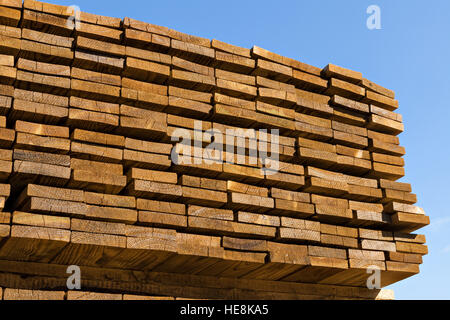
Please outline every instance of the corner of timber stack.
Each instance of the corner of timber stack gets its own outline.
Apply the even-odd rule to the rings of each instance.
[[[367,289],[368,267],[380,269],[382,288],[418,274],[423,255],[428,253],[424,235],[414,232],[430,223],[408,183],[396,181],[405,176],[403,149],[398,136],[404,129],[394,92],[364,78],[362,73],[331,64],[318,68],[255,46],[249,49],[184,33],[130,18],[118,19],[81,12],[74,27],[67,23],[72,12],[68,7],[31,0],[0,0],[0,243],[0,297],[5,300],[81,300],[270,299],[394,299],[392,290]],[[242,163],[195,161],[207,152],[213,132],[231,130],[278,129],[278,170],[262,169],[268,162],[254,156],[254,146],[246,139]],[[66,289],[68,265],[81,267],[82,291]],[[194,137],[194,146],[180,144],[170,138],[181,131]],[[235,145],[214,139],[224,150],[220,157],[235,158]],[[188,150],[188,161],[175,162],[173,150]],[[273,133],[257,137],[273,145]]]

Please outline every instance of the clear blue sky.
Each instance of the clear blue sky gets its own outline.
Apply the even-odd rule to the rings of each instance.
[[[78,5],[82,11],[122,18],[126,16],[192,34],[249,48],[256,45],[286,56],[320,67],[332,63],[362,72],[366,78],[395,91],[400,104],[398,111],[403,115],[405,131],[400,137],[401,144],[406,148],[406,176],[402,181],[411,183],[419,201],[418,205],[424,208],[431,219],[432,225],[419,231],[426,234],[430,253],[424,259],[420,274],[392,286],[397,299],[450,299],[450,217],[447,204],[450,197],[449,186],[450,146],[449,123],[450,83],[450,0],[421,1],[415,0],[378,0],[262,1],[235,0],[219,1],[178,1],[160,0],[156,1],[70,0],[46,0],[55,4]],[[367,7],[374,4],[381,8],[381,30],[368,30],[366,26]]]

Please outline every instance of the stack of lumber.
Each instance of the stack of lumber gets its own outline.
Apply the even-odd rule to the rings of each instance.
[[[364,78],[361,73],[330,64],[320,69],[257,47],[247,49],[127,18],[122,20],[82,12],[77,29],[66,22],[72,13],[67,7],[30,0],[0,0],[0,243],[0,291],[3,299],[155,299],[159,298],[234,299],[358,299],[390,298],[381,291],[366,288],[368,266],[379,267],[383,287],[417,274],[427,249],[424,235],[412,233],[430,223],[408,183],[396,181],[404,176],[404,153],[397,136],[404,130],[394,93]],[[259,141],[268,141],[267,150],[279,157],[278,170],[264,169],[266,160],[254,155],[255,145],[246,140],[244,161],[207,162],[204,158],[215,129],[224,133],[229,129],[239,130],[256,129]],[[67,290],[68,265],[81,267],[82,291]],[[235,145],[214,139],[223,146],[222,158],[235,160]],[[181,129],[191,134],[192,145],[172,139]],[[175,150],[191,151],[174,159]],[[278,145],[274,144],[275,130],[279,130]],[[266,128],[268,136],[257,130]]]

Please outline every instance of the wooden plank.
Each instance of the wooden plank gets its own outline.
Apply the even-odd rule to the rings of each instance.
[[[125,147],[125,137],[123,136],[109,134],[98,132],[89,131],[80,129],[75,129],[71,134],[71,140],[88,142],[101,145],[120,147]]]
[[[315,213],[319,220],[326,222],[342,222],[351,220],[353,216],[352,211],[348,206],[348,200],[328,197],[312,194],[312,202],[315,206]]]
[[[110,85],[115,86],[119,86],[121,85],[121,81],[120,76],[115,75],[111,75],[104,73],[97,72],[73,67],[71,70],[70,74],[72,78],[81,79],[79,80],[84,80],[97,83]]]
[[[271,215],[260,214],[241,211],[237,211],[237,221],[246,223],[264,225],[276,227],[280,227],[280,217]]]
[[[71,158],[71,164],[72,174],[68,187],[80,188],[78,187],[86,188],[85,190],[108,193],[112,193],[114,194],[119,192],[126,186],[126,176],[122,175],[123,170],[122,165],[116,164],[111,164],[88,160]],[[98,171],[102,169],[106,171]]]
[[[170,67],[157,63],[149,61],[134,58],[130,57],[127,57],[125,62],[123,75],[129,77],[145,81],[157,83],[163,83],[167,80],[170,75]]]
[[[218,50],[249,58],[251,57],[251,53],[250,49],[240,47],[223,42],[216,39],[212,39],[214,40],[211,40],[211,47],[217,50]]]
[[[139,197],[152,198],[157,198],[161,200],[176,200],[182,196],[182,187],[177,185],[143,180],[135,179],[128,184],[127,189],[128,193],[135,196]]]
[[[353,238],[357,238],[358,236],[358,230],[357,228],[353,228],[341,226],[332,225],[321,223],[320,226],[320,232],[323,234],[328,234],[332,235],[343,236]]]
[[[212,219],[200,217],[188,217],[188,227],[190,228],[202,230],[210,232],[220,232],[224,234],[237,235],[248,235],[256,236],[264,238],[271,238],[275,237],[276,229],[275,227],[266,226],[260,225],[255,225],[230,221],[216,219]]]
[[[348,200],[322,196],[313,194],[311,196],[311,201],[313,204],[320,205],[329,206],[333,206],[337,208],[342,208],[346,209],[349,208],[349,204]]]
[[[286,200],[303,202],[308,203],[310,202],[310,195],[309,193],[299,192],[290,191],[276,188],[271,188],[270,190],[272,198],[277,198]]]
[[[18,0],[1,0],[0,4],[3,6],[15,8],[22,8],[22,1]]]
[[[67,300],[80,300],[84,301],[93,300],[122,300],[122,294],[102,293],[95,292],[77,291],[68,291],[67,294]]]
[[[126,225],[121,223],[117,223],[98,221],[80,219],[72,218],[70,222],[71,223],[70,227],[72,231],[77,231],[93,233],[109,234],[118,235],[125,235],[126,231]]]
[[[401,202],[409,204],[415,204],[417,201],[417,197],[415,194],[391,189],[383,189],[383,200],[382,198],[383,203],[387,203],[392,201]]]
[[[26,199],[19,204],[19,201],[16,209],[23,211],[34,212],[45,214],[54,214],[66,216],[77,216],[84,217],[89,207],[85,204],[80,202],[60,200],[41,197],[31,197]]]
[[[414,214],[418,214],[422,215],[424,214],[424,210],[418,206],[400,203],[398,202],[393,202],[386,204],[384,207],[385,211],[389,213],[394,213],[398,211]]]
[[[169,96],[168,104],[170,109],[171,114],[172,113],[189,116],[193,116],[197,118],[203,118],[207,117],[212,113],[213,107],[209,104],[204,103],[188,99],[173,96]]]
[[[255,70],[252,74],[256,76],[260,76],[282,82],[286,82],[290,80],[292,76],[292,67],[286,66],[276,63],[261,59],[257,59],[256,62]]]
[[[218,93],[229,95],[234,97],[243,99],[252,100],[258,95],[257,88],[254,86],[249,85],[230,80],[217,77],[216,80],[216,85],[215,89],[216,89]]]
[[[296,94],[288,91],[268,88],[264,88],[258,87],[258,96],[257,100],[260,101],[279,106],[289,108],[295,105],[296,101]],[[284,113],[290,113],[286,109]]]
[[[14,149],[13,159],[16,160],[28,161],[29,162],[43,163],[61,166],[70,167],[70,156],[66,155],[55,154],[40,152],[32,151],[30,150]]]
[[[153,118],[149,118],[145,119],[133,117],[125,116],[120,116],[120,123],[119,132],[128,132],[130,137],[137,138],[143,138],[150,135],[156,139],[160,138],[166,135],[167,129],[167,124],[163,122],[158,121]]]
[[[12,223],[18,225],[42,227],[60,229],[71,229],[71,223],[70,218],[66,217],[60,217],[56,216],[44,215],[33,213],[22,212],[18,211],[14,211],[12,215]]]
[[[401,212],[397,212],[392,215],[392,224],[396,227],[402,231],[407,232],[411,232],[430,224],[430,220],[428,216],[421,214]]]
[[[137,48],[127,45],[125,49],[126,53],[126,56],[145,60],[163,64],[167,65],[171,64],[171,56],[163,53],[142,49]],[[125,29],[124,35],[127,43],[132,42],[134,45],[135,41],[142,44],[144,47],[150,43],[157,46],[161,45],[154,36],[148,33],[129,29]],[[170,46],[170,39],[167,44]]]
[[[236,121],[243,126],[249,126],[254,123],[255,123],[256,119],[255,118],[257,113],[252,110],[249,110],[242,108],[226,105],[218,104],[214,104],[214,121],[218,121],[231,123],[232,122],[236,123]]]
[[[5,25],[5,31],[1,33],[0,34],[0,52],[3,54],[13,55],[16,56],[21,49],[22,45],[22,42],[20,38],[18,40],[18,38],[7,36],[9,35],[13,35],[16,33],[8,28],[7,30]],[[8,34],[6,35],[2,34],[4,33]],[[20,32],[20,29],[17,30]]]
[[[372,158],[372,160],[375,162],[381,162],[387,164],[398,166],[404,166],[404,159],[400,157],[387,155],[373,152],[372,154],[371,152]]]
[[[329,180],[311,176],[306,178],[305,191],[318,194],[332,195],[337,196],[342,195],[348,193],[348,183],[333,180]]]
[[[328,78],[334,77],[337,78],[350,82],[358,84],[363,79],[362,77],[362,73],[358,72],[342,67],[332,64],[328,64],[328,65],[324,67],[321,73],[324,76]]]
[[[191,274],[198,273],[202,270],[220,261],[220,260],[224,255],[224,250],[220,245],[220,237],[216,237],[183,233],[177,232],[175,242],[177,255],[172,256],[154,269],[155,271],[176,272],[181,268]]]
[[[150,181],[166,183],[175,184],[178,182],[177,173],[152,170],[143,169],[139,168],[131,168],[127,173],[127,178],[128,182],[133,180],[133,179]]]
[[[39,151],[46,152],[50,152],[64,154],[68,153],[70,149],[70,140],[65,138],[54,137],[39,133],[35,134],[25,133],[18,130],[16,124],[16,131],[18,131],[16,137],[15,147],[23,149]]]
[[[0,239],[2,240],[10,236],[10,226],[7,224],[0,224]],[[8,222],[9,224],[9,220],[8,218]],[[3,217],[2,218],[3,220]]]
[[[190,42],[186,42],[186,40],[183,36],[183,39],[171,39],[171,48],[170,53],[181,58],[185,58],[194,62],[207,65],[212,62],[215,57],[215,50],[212,48],[210,48],[210,41],[205,39],[209,43],[205,46],[196,43]]]
[[[71,80],[71,89],[74,95],[86,98],[90,98],[95,97],[100,100],[104,100],[108,102],[116,102],[120,96],[120,87],[108,85],[107,84],[99,83],[88,81],[80,80],[73,78]]]
[[[233,221],[234,219],[234,215],[232,210],[224,209],[211,208],[192,205],[188,205],[188,207],[187,214],[191,216],[202,217],[214,219],[226,220]]]
[[[23,89],[41,91],[56,94],[66,95],[69,91],[71,86],[70,79],[62,77],[48,75],[22,71],[23,70],[18,70],[17,73],[16,82],[18,87]]]
[[[239,193],[235,192],[229,192],[229,205],[236,209],[243,210],[251,210],[249,211],[255,210],[258,212],[264,212],[275,207],[274,202],[272,198],[255,195]]]
[[[12,85],[15,80],[17,76],[17,69],[13,67],[6,66],[0,65],[0,83],[2,83],[8,85]]]
[[[255,60],[250,58],[241,56],[237,54],[228,52],[223,52],[216,49],[215,56],[215,62],[212,64],[217,68],[218,68],[232,72],[240,73],[248,75],[252,72],[256,64]]]
[[[186,89],[199,91],[210,92],[212,88],[216,85],[215,77],[211,76],[207,76],[187,71],[173,69],[171,71],[171,75],[169,83],[171,85],[178,86]]]
[[[38,43],[50,45],[50,46],[45,46],[39,45],[40,48],[48,48],[51,46],[54,50],[56,55],[64,53],[68,53],[72,47],[73,42],[73,38],[69,37],[65,37],[47,33],[25,28],[22,28],[22,38],[30,41],[25,43],[31,44],[34,42],[38,42]],[[26,48],[31,49],[29,45],[27,45]],[[73,59],[73,52],[71,55]],[[65,58],[62,55],[61,58]],[[39,51],[34,51],[37,53]],[[62,49],[67,48],[69,49]]]
[[[314,75],[294,69],[293,70],[293,76],[292,81],[295,85],[298,88],[311,91],[320,93],[324,92],[327,88],[327,81],[315,75]]]
[[[399,182],[392,181],[384,179],[380,179],[380,186],[383,188],[387,188],[397,190],[399,191],[410,192],[412,191],[411,185],[409,183]]]
[[[304,217],[308,217],[314,214],[314,205],[307,203],[302,202],[283,199],[275,199],[275,208],[269,212],[276,213],[291,216]]]
[[[385,259],[385,253],[382,251],[360,250],[362,249],[348,249],[348,255],[349,259],[368,260],[384,261]],[[388,252],[388,255],[392,254],[396,254],[396,252]]]
[[[49,262],[61,249],[69,243],[71,233],[69,230],[40,227],[16,225],[11,226],[11,236],[0,249],[0,257],[3,259],[23,261]]]
[[[363,78],[360,84],[367,89],[378,93],[386,96],[387,97],[394,99],[395,97],[395,93],[391,90],[385,88],[367,79]]]
[[[171,153],[172,145],[170,144],[161,143],[141,140],[138,140],[127,137],[125,137],[125,148],[135,150],[147,152],[151,152],[159,154],[164,154],[168,155]]]
[[[9,116],[12,121],[17,120],[22,120],[52,124],[58,123],[68,117],[68,110],[67,106],[59,106],[36,102],[32,101],[22,100],[15,98]]]
[[[349,201],[349,208],[356,211],[362,211],[375,212],[379,212],[379,213],[383,212],[383,205],[381,204],[372,203],[353,201]]]
[[[185,201],[189,204],[208,205],[215,207],[220,207],[227,202],[227,196],[226,192],[211,190],[200,188],[196,188],[192,187],[182,186],[182,196]]]
[[[398,101],[394,99],[390,98],[374,92],[367,90],[366,92],[366,96],[363,100],[364,102],[373,104],[385,109],[389,111],[393,111],[397,109],[398,107]]]
[[[33,300],[54,300],[52,301],[60,300],[64,300],[65,296],[65,291],[51,291],[35,290],[19,289],[5,288],[3,295],[3,300],[24,300],[28,301]]]
[[[186,213],[185,205],[183,204],[171,202],[155,201],[157,200],[139,199],[138,197],[137,202],[137,209],[144,210],[150,210],[159,212],[163,212],[182,215],[185,215]]]
[[[289,66],[296,69],[318,76],[320,75],[321,70],[318,68],[301,62],[291,58],[285,57],[262,48],[254,45],[251,51],[252,56],[259,58],[263,58],[272,61]]]
[[[74,126],[85,129],[90,130],[107,130],[119,126],[119,116],[111,114],[97,112],[73,108],[70,108],[67,122],[70,126]]]
[[[1,95],[0,98],[0,114],[4,114],[8,113],[11,108],[12,102],[12,98],[10,97]]]
[[[1,66],[14,67],[14,56],[10,55],[5,55],[1,54],[0,57],[0,64]]]
[[[392,252],[388,252],[386,258],[389,260],[398,262],[422,264],[423,260],[421,254],[413,253]]]
[[[333,138],[336,142],[350,147],[366,149],[368,145],[368,139],[365,137],[346,132],[339,131],[337,130],[333,130]]]
[[[16,203],[20,205],[20,201],[28,197],[34,197],[49,198],[51,195],[51,198],[59,200],[64,200],[76,202],[83,202],[84,196],[84,191],[82,190],[52,187],[33,184],[28,184],[21,194],[18,198]]]
[[[117,268],[129,268],[141,270],[148,270],[153,268],[162,262],[166,260],[176,252],[176,231],[172,230],[146,227],[140,226],[133,226],[127,225],[125,228],[125,233],[127,237],[127,249],[122,251],[106,264],[110,267]]]
[[[136,208],[136,200],[134,197],[128,196],[106,194],[89,192],[84,192],[84,203],[91,204],[103,206],[120,207],[127,208]]]
[[[378,152],[388,154],[388,155],[401,156],[405,155],[405,151],[404,147],[395,144],[383,142],[383,141],[373,138],[373,139],[369,138],[369,146],[368,150],[374,152]]]
[[[73,96],[71,96],[70,99],[70,107],[72,107],[91,111],[100,112],[107,114],[119,115],[119,105],[117,104],[109,103],[100,101],[85,99]]]
[[[75,50],[75,52],[69,51],[72,55],[73,64],[71,65],[74,67],[100,72],[114,74],[120,74],[123,70],[125,59],[121,57],[113,57],[106,55],[102,55],[98,53],[89,53]]]
[[[170,96],[173,96],[192,100],[206,103],[210,103],[212,98],[212,94],[198,91],[189,90],[172,86],[168,86],[168,92]]]
[[[382,142],[390,144],[393,144],[398,146],[400,144],[399,139],[399,137],[387,134],[381,133],[375,131],[369,130],[367,130],[368,136],[368,138],[379,140]]]
[[[69,66],[65,66],[63,65],[46,63],[38,61],[30,60],[19,58],[16,65],[17,69],[37,73],[39,73],[65,77],[70,77],[71,74]]]
[[[374,240],[362,239],[361,242],[361,248],[364,249],[370,250],[387,251],[395,252],[396,250],[396,243],[394,242],[382,241]]]
[[[126,247],[126,236],[103,234],[73,231],[71,231],[70,244],[63,249],[53,260],[54,263],[59,264],[70,264],[89,266],[101,266],[118,254]]]
[[[71,144],[71,155],[76,158],[98,161],[117,163],[120,163],[123,159],[123,150],[121,149],[95,145],[83,143],[72,141]]]
[[[170,47],[170,38],[165,36],[160,35],[144,31],[126,28],[124,34],[125,41],[127,45],[126,50],[127,55],[133,56],[136,51],[136,48],[129,47],[128,45],[139,47],[146,50],[137,49],[137,50],[150,52],[148,49],[154,50],[157,55],[160,52],[167,53]],[[150,55],[147,53],[141,53],[143,54],[136,57],[143,58]],[[170,64],[170,56],[167,55],[169,61],[168,64]]]
[[[404,131],[404,127],[402,123],[398,121],[392,120],[376,114],[371,114],[369,119],[368,128],[377,131],[390,134],[397,135]]]
[[[331,121],[327,119],[320,118],[296,112],[295,114],[296,126],[296,130],[295,134],[299,136],[312,139],[323,140],[329,140],[333,135],[333,131],[331,127]]]
[[[159,212],[149,211],[139,211],[138,216],[138,222],[145,225],[157,226],[178,227],[187,227],[187,222],[188,218],[185,216],[178,215]]]
[[[209,67],[199,64],[174,56],[173,55],[171,62],[173,68],[178,69],[189,71],[196,73],[202,74],[208,76],[214,76],[215,72],[214,68]]]
[[[318,222],[300,219],[291,218],[287,217],[281,217],[281,226],[286,227],[297,229],[307,230],[316,231],[320,231],[320,223]]]
[[[61,126],[54,126],[28,122],[22,121],[16,121],[15,126],[15,130],[19,132],[28,133],[43,136],[55,137],[64,138],[69,138],[69,128]]]
[[[77,36],[75,42],[76,48],[101,53],[106,53],[110,55],[121,57],[125,56],[125,46],[112,43],[93,39],[82,36]]]
[[[365,89],[354,84],[341,80],[335,78],[331,78],[328,83],[327,94],[332,95],[339,95],[348,98],[358,100],[362,99],[365,95]]]
[[[236,238],[225,236],[222,239],[222,246],[225,248],[244,251],[269,252],[267,242],[266,240],[246,239]]]
[[[359,228],[359,237],[362,239],[371,239],[375,240],[392,241],[394,240],[392,232],[388,231],[376,230],[361,228]]]
[[[301,269],[298,271],[282,279],[284,281],[298,281],[315,282],[319,282],[333,275],[341,272],[348,269],[348,260],[336,258],[322,257],[308,257],[309,265],[305,268]]]
[[[108,207],[89,205],[88,204],[86,212],[83,215],[83,217],[105,221],[122,222],[132,224],[136,222],[138,214],[136,210],[127,208]]]
[[[229,250],[224,250],[223,255],[224,260],[218,262],[202,270],[199,274],[204,275],[209,275],[225,277],[240,277],[244,276],[248,273],[264,265],[265,258],[267,254],[265,253],[249,252],[245,252]]]
[[[408,233],[394,232],[394,239],[397,241],[408,242],[424,244],[426,242],[425,237],[425,235],[415,234]]]
[[[267,188],[259,187],[252,185],[242,183],[230,180],[229,179],[226,183],[226,190],[233,192],[235,192],[254,195],[258,196],[267,197],[268,195],[268,190]]]
[[[389,214],[377,212],[373,212],[361,210],[355,210],[353,216],[353,220],[349,224],[356,226],[368,226],[377,227],[386,226],[392,222]]]
[[[382,286],[388,285],[419,273],[419,265],[415,264],[411,264],[391,261],[387,261],[386,264],[387,271],[382,273],[383,274],[381,282]]]
[[[47,185],[61,186],[65,185],[70,178],[70,168],[65,166],[21,160],[15,160],[14,162],[11,180],[13,187],[18,189],[29,183],[35,183]]]

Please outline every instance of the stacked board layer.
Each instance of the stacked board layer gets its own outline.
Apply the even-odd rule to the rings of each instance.
[[[368,267],[378,267],[383,287],[417,274],[427,249],[424,235],[413,233],[430,222],[417,203],[409,183],[397,182],[404,174],[404,149],[398,142],[403,126],[394,92],[363,78],[361,73],[330,64],[322,69],[255,47],[248,49],[190,35],[128,18],[117,19],[80,12],[73,24],[71,8],[34,1],[0,0],[0,197],[3,210],[0,214],[0,289],[3,299],[25,298],[58,299],[94,298],[109,299],[148,298],[241,299],[378,299],[381,291],[367,289]],[[251,157],[254,145],[246,141],[244,163],[195,161],[179,163],[173,160],[174,149],[193,150],[190,159],[207,151],[212,130],[243,129],[279,130],[278,171],[262,170],[265,161]],[[68,265],[80,266],[82,292],[67,290]],[[172,139],[181,129],[193,135],[193,145],[183,145]],[[223,140],[223,156],[228,156],[227,141]],[[273,143],[271,132],[265,139]]]

